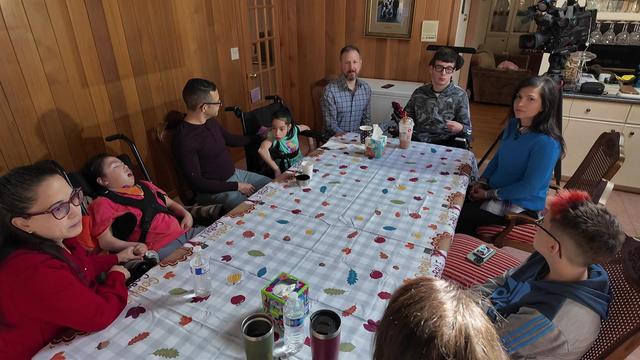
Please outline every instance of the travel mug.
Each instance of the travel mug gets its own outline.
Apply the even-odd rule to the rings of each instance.
[[[368,125],[364,125],[359,127],[360,133],[360,140],[362,144],[365,144],[365,140],[366,138],[371,136],[372,134],[373,127]]]
[[[314,312],[310,318],[310,327],[312,358],[314,360],[337,360],[339,355],[340,334],[341,320],[339,315],[333,311],[324,309]]]
[[[256,313],[245,318],[241,325],[244,342],[246,360],[273,360],[274,335],[274,328],[272,319],[267,314],[261,313]]]

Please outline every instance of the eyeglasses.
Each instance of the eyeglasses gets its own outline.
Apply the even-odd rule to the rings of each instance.
[[[223,103],[221,98],[219,101],[215,102],[206,102],[202,104],[203,106],[206,105],[220,105],[220,107]]]
[[[446,74],[452,74],[455,70],[455,68],[450,66],[446,67],[445,67],[441,65],[434,65],[433,68],[437,73],[442,73],[443,69],[444,70]]]
[[[558,246],[558,255],[561,259],[562,258],[561,251],[561,245],[559,240],[547,229],[540,224],[536,222],[534,224],[548,235],[555,241],[557,242]]]
[[[82,203],[84,198],[83,193],[81,188],[75,188],[72,192],[68,201],[58,203],[52,206],[47,210],[41,212],[35,213],[28,213],[23,215],[23,217],[28,218],[35,216],[47,214],[51,214],[55,219],[60,220],[64,219],[68,215],[70,211],[70,205],[78,206]]]

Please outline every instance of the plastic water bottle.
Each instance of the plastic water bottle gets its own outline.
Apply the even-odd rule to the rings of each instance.
[[[296,293],[292,293],[288,298],[284,306],[284,334],[286,350],[287,354],[294,354],[301,350],[304,344],[304,340],[305,336],[304,331],[305,327],[304,325],[306,314],[305,307],[303,299],[299,298]]]
[[[200,297],[206,297],[210,295],[211,282],[209,275],[209,260],[207,256],[201,252],[201,248],[197,246],[193,248],[194,253],[194,257],[190,260],[191,273],[193,274],[194,282],[194,288],[195,296]]]

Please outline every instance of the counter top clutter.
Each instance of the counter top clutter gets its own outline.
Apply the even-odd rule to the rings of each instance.
[[[586,94],[578,92],[569,91],[565,90],[562,97],[567,98],[591,100],[614,102],[637,104],[640,104],[640,95],[624,94],[620,92],[620,86],[616,84],[606,84],[605,86],[604,95],[596,95]],[[640,93],[640,88],[636,88],[635,89]]]
[[[341,315],[340,359],[370,359],[374,334],[391,295],[406,279],[424,275],[440,277],[471,174],[477,171],[473,154],[464,150],[413,142],[408,149],[399,149],[398,139],[389,139],[381,158],[366,158],[358,134],[348,134],[331,140],[305,160],[314,162],[313,176],[306,187],[297,186],[292,170],[262,189],[243,204],[208,228],[190,242],[201,246],[198,257],[210,259],[210,296],[194,296],[194,283],[189,264],[193,251],[183,248],[149,272],[129,289],[129,303],[116,321],[104,331],[88,335],[72,334],[49,345],[36,355],[37,359],[64,358],[68,359],[137,358],[245,359],[240,324],[247,315],[263,311],[261,290],[282,272],[303,280],[308,287],[310,313],[327,308]],[[305,345],[294,358],[311,359],[308,320],[305,326]]]

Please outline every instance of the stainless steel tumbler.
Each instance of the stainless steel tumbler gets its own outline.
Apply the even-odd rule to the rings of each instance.
[[[263,313],[256,313],[245,318],[241,325],[244,342],[246,360],[273,360],[274,335],[274,328],[272,318]]]
[[[339,315],[333,311],[324,309],[314,312],[310,318],[310,326],[312,357],[313,360],[337,360],[339,356],[340,333],[341,327],[341,320]]]

